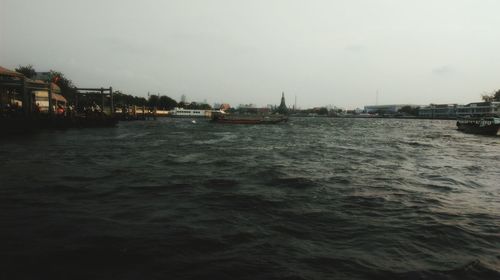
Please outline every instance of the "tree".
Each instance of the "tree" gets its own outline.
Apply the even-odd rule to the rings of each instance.
[[[197,110],[209,110],[213,108],[208,104],[204,103],[203,103],[192,102],[186,106],[186,109]]]
[[[132,95],[131,104],[138,106],[145,106],[147,105],[147,101],[146,98],[143,97],[133,96]]]
[[[123,93],[119,91],[115,91],[114,94],[114,102],[116,106],[126,106],[130,105],[141,106],[145,106],[147,102],[147,100],[143,97],[139,97],[128,94]]]
[[[418,107],[414,107],[410,106],[406,105],[408,106],[403,106],[402,108],[398,110],[398,113],[402,113],[407,115],[416,116],[418,115],[418,111],[419,111]]]
[[[157,95],[150,95],[148,101],[147,100],[147,105],[150,107],[158,107],[159,103],[159,96]]]
[[[169,110],[173,109],[175,107],[179,107],[177,106],[182,105],[176,101],[168,96],[164,95],[161,96],[157,95],[150,95],[147,104],[150,107],[156,107],[160,109]]]
[[[50,70],[50,72],[49,76],[50,80],[45,82],[52,82],[59,86],[61,90],[61,95],[63,95],[68,101],[73,102],[74,102],[74,98],[77,92],[75,89],[75,86],[71,80],[65,77],[65,75],[61,72],[53,70]]]
[[[30,65],[23,66],[19,65],[16,69],[15,67],[15,71],[20,73],[24,75],[26,77],[30,79],[36,76],[36,72],[33,66],[34,65],[28,64]]]
[[[490,94],[484,94],[483,93],[482,98],[485,102],[500,101],[500,89],[495,92],[493,92]]]
[[[496,101],[500,101],[500,89],[496,91],[494,95],[494,100]]]
[[[317,114],[318,112],[318,115],[327,115],[328,113],[328,109],[326,107],[322,107],[318,110]]]
[[[182,99],[177,105],[177,107],[182,108],[189,108],[187,107],[191,104],[189,103],[183,102]]]
[[[177,102],[173,99],[167,96],[160,96],[158,102],[158,107],[162,109],[169,110],[173,109],[173,108],[178,106]]]

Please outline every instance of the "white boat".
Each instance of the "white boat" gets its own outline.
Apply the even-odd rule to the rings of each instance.
[[[173,117],[194,118],[210,118],[211,116],[211,110],[190,109],[178,108],[177,107],[170,111],[170,112],[169,116]]]

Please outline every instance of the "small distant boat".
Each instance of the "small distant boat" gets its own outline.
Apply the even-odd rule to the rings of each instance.
[[[457,119],[457,129],[466,133],[480,134],[485,135],[498,135],[500,127],[500,117],[466,117]]]
[[[234,115],[215,113],[217,114],[212,114],[212,121],[217,123],[234,124],[273,124],[280,123],[288,121],[288,117],[283,115],[275,114],[277,115]]]

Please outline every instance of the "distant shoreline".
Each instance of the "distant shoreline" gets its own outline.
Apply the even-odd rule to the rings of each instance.
[[[409,119],[430,120],[456,120],[457,118],[444,117],[440,118],[419,117],[417,116],[404,116],[406,117],[400,116],[373,116],[369,117],[363,116],[354,116],[356,115],[350,116],[324,116],[320,115],[316,116],[296,115],[290,115],[291,118],[295,117],[316,118],[325,118],[346,119]]]

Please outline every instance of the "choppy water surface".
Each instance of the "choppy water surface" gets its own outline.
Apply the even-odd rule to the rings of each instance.
[[[288,124],[263,126],[223,125],[179,119],[122,123],[114,129],[91,129],[45,132],[35,136],[1,140],[0,153],[0,278],[5,279],[353,279],[500,279],[500,138],[469,135],[457,132],[453,121],[390,120],[374,119],[292,119]]]

